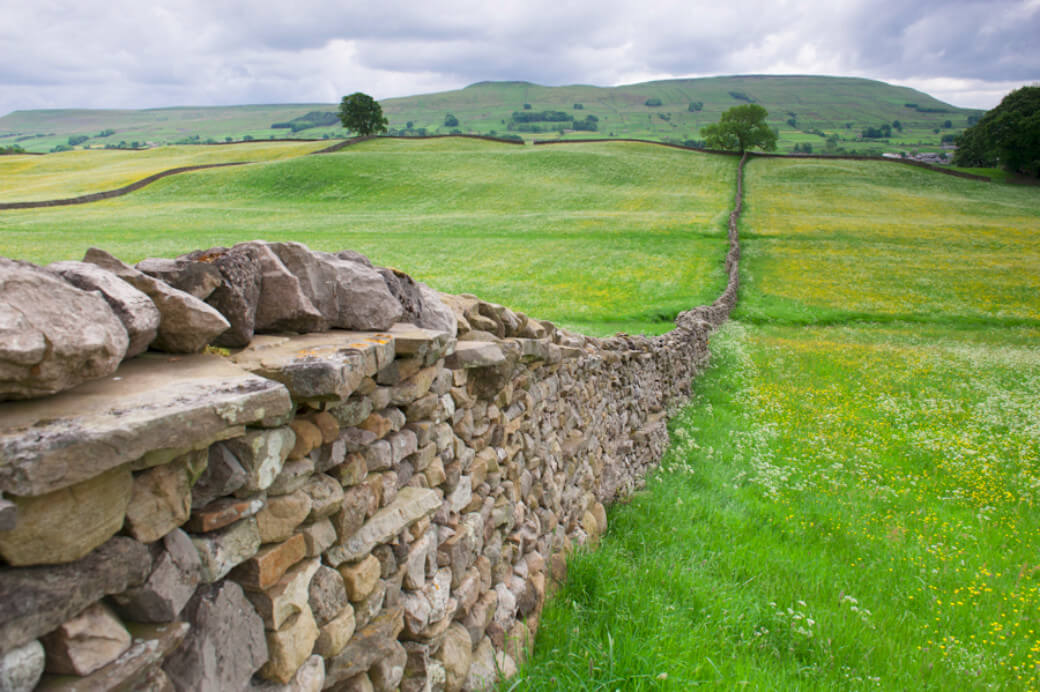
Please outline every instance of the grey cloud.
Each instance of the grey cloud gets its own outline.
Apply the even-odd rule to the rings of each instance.
[[[670,76],[788,71],[812,74],[842,74],[938,84],[959,80],[972,83],[949,93],[989,99],[996,86],[1040,80],[1040,57],[1034,47],[1040,32],[1040,0],[844,0],[705,3],[675,0],[578,2],[571,0],[444,0],[437,2],[335,0],[306,6],[281,0],[214,2],[207,0],[111,0],[103,13],[87,2],[0,0],[6,20],[0,31],[0,113],[28,107],[149,107],[161,105],[335,100],[337,94],[360,88],[382,99],[492,79],[524,79],[546,84],[590,83],[610,86],[641,75]]]

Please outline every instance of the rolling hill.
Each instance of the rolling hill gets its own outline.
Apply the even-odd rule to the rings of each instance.
[[[958,108],[913,89],[860,78],[805,76],[732,76],[658,81],[613,87],[581,85],[549,87],[526,82],[481,82],[459,90],[387,99],[381,102],[393,131],[403,134],[445,134],[456,130],[466,133],[517,135],[530,138],[630,137],[679,142],[697,141],[701,127],[716,120],[728,107],[756,101],[769,110],[771,123],[780,131],[780,152],[810,145],[815,152],[839,148],[866,153],[895,148],[937,149],[943,135],[956,134],[982,111]],[[0,146],[16,144],[31,152],[47,152],[60,145],[70,146],[69,138],[88,137],[74,146],[100,148],[219,142],[247,139],[342,137],[345,132],[341,127],[303,120],[310,114],[335,112],[335,104],[286,104],[215,107],[186,107],[137,110],[50,110],[16,111],[0,118]],[[899,122],[886,142],[876,139],[862,140],[862,131]]]

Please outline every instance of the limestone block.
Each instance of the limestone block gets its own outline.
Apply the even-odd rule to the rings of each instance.
[[[396,692],[404,675],[405,666],[407,662],[407,654],[403,646],[399,642],[395,642],[388,647],[387,653],[373,664],[368,673],[370,679],[376,692]]]
[[[459,613],[468,613],[475,604],[481,593],[482,589],[481,577],[479,571],[476,567],[471,567],[465,574],[457,588],[452,591],[452,595],[458,602]]]
[[[397,358],[389,363],[376,374],[376,381],[379,385],[392,387],[397,385],[409,378],[419,371],[422,367],[422,359],[418,357],[402,357],[398,354]]]
[[[498,604],[498,595],[494,589],[483,593],[462,620],[463,624],[471,637],[471,641],[480,641],[484,636],[489,626],[493,622]]]
[[[237,244],[231,248],[232,252],[249,252],[259,265],[261,278],[260,289],[254,316],[254,332],[320,332],[328,329],[328,323],[303,292],[299,281],[266,244],[260,241],[252,241]]]
[[[162,666],[178,690],[241,690],[248,684],[250,677],[269,659],[263,622],[246,599],[240,586],[229,580],[201,588],[184,609],[184,618],[192,627],[183,644],[167,657]]]
[[[336,530],[339,544],[345,542],[357,533],[364,524],[368,508],[375,500],[374,492],[369,485],[363,483],[346,490],[339,511],[330,518]],[[340,557],[338,552],[334,553],[335,546],[326,552],[326,559],[331,565],[336,566],[345,561],[345,557]]]
[[[279,542],[287,540],[303,522],[311,511],[311,498],[302,490],[297,490],[289,494],[268,498],[266,506],[256,514],[256,521],[262,543],[268,543]]]
[[[301,527],[298,532],[304,537],[306,544],[306,557],[317,557],[334,544],[337,538],[335,527],[330,519],[324,519],[317,522]]]
[[[358,631],[344,649],[336,656],[326,663],[326,685],[331,686],[365,672],[379,659],[390,654],[395,647],[397,637],[403,627],[402,610],[399,606],[387,610]]]
[[[126,512],[126,529],[131,536],[144,543],[150,543],[157,540],[182,524],[188,519],[191,509],[193,470],[190,455],[134,475],[132,493]]]
[[[297,670],[291,679],[284,684],[271,680],[253,680],[246,692],[321,692],[325,682],[325,668],[324,661],[320,655],[315,654],[309,657]]]
[[[366,598],[374,589],[380,577],[381,569],[379,561],[371,554],[356,563],[350,564],[341,564],[338,568],[338,572],[342,577],[348,597],[353,602],[358,602]]]
[[[126,651],[109,664],[84,677],[77,677],[45,675],[36,689],[40,691],[91,692],[98,690],[147,690],[157,692],[173,692],[173,685],[159,666],[165,657],[181,644],[191,627],[186,623],[181,622],[165,625],[132,625],[133,642]]]
[[[84,676],[112,662],[130,647],[131,639],[130,634],[115,615],[103,604],[97,602],[41,639],[46,652],[46,670],[51,673]]]
[[[473,649],[469,634],[465,627],[458,623],[453,623],[447,630],[440,652],[436,655],[444,666],[446,673],[445,689],[449,691],[457,691],[462,689],[470,668],[473,656]]]
[[[301,459],[306,456],[314,449],[322,444],[322,434],[320,429],[310,421],[298,418],[290,422],[290,427],[295,434],[295,442],[287,457],[292,460],[296,460]]]
[[[256,496],[241,499],[231,498],[220,499],[200,508],[193,508],[188,521],[184,523],[184,528],[194,533],[204,533],[220,529],[247,517],[253,516],[265,506],[266,498],[262,493]]]
[[[416,434],[410,430],[401,430],[388,436],[386,439],[390,446],[391,450],[391,465],[396,466],[406,457],[416,452],[418,448]]]
[[[355,426],[369,416],[372,410],[372,405],[371,400],[366,397],[360,397],[355,395],[342,404],[331,408],[328,411],[337,421],[342,428]]]
[[[71,388],[82,382],[106,376],[115,371],[127,352],[129,341],[126,329],[99,293],[83,291],[63,281],[55,274],[25,262],[0,258],[0,395],[0,401],[10,398],[20,399],[44,396]]]
[[[118,593],[143,583],[151,570],[152,560],[147,548],[133,539],[116,536],[80,560],[62,565],[0,570],[0,645],[0,651],[6,651],[22,645],[54,629],[93,603],[110,594]]]
[[[343,462],[339,465],[329,470],[329,474],[333,476],[344,487],[350,487],[362,482],[367,475],[368,470],[366,458],[360,453],[351,453],[346,455]]]
[[[417,399],[406,406],[405,410],[405,414],[408,420],[418,420],[434,418],[441,403],[441,398],[431,392]],[[454,403],[450,396],[445,395],[444,399],[446,399],[450,409],[446,415],[454,415]]]
[[[429,391],[438,372],[438,367],[427,367],[419,371],[392,387],[390,403],[395,406],[404,406],[426,395]]]
[[[247,590],[264,590],[276,584],[288,569],[306,557],[306,540],[302,534],[295,534],[283,542],[265,545],[254,555],[236,567],[230,575]]]
[[[326,658],[331,658],[339,654],[349,642],[356,629],[356,623],[353,609],[348,603],[338,615],[320,627],[318,639],[315,644],[315,652]]]
[[[236,566],[255,554],[262,543],[256,517],[249,517],[220,530],[191,538],[192,542],[200,556],[201,566],[201,579],[203,583],[211,583],[223,578]]]
[[[441,504],[440,495],[434,490],[414,488],[402,488],[394,502],[380,510],[353,535],[342,544],[332,547],[327,554],[337,564],[346,561],[358,560],[369,553],[377,544],[387,542],[414,522],[425,516],[431,515]]]
[[[300,489],[315,472],[315,464],[309,456],[298,460],[287,461],[275,479],[269,487],[267,492],[269,497],[285,495],[292,493]]]
[[[0,491],[15,496],[40,495],[96,477],[107,470],[136,461],[158,450],[183,450],[161,459],[166,462],[184,451],[205,447],[240,430],[242,426],[284,416],[292,407],[287,391],[281,385],[248,374],[219,357],[204,355],[176,358],[146,354],[122,363],[116,377],[90,382],[51,398],[16,404],[0,404],[0,456],[5,462],[0,468]]]
[[[436,567],[437,542],[435,532],[428,531],[412,544],[405,560],[405,570],[403,584],[406,589],[421,589],[426,581],[426,576],[429,570]]]
[[[319,633],[310,611],[305,605],[303,610],[293,615],[277,630],[266,632],[267,643],[269,658],[266,664],[261,668],[260,673],[263,677],[283,683],[287,683],[292,680],[298,670],[310,656]]]
[[[451,369],[468,368],[479,368],[500,365],[506,361],[506,356],[499,344],[488,341],[461,341],[456,345],[454,353],[445,358],[445,366]]]
[[[113,536],[122,526],[133,487],[132,475],[125,466],[105,472],[90,480],[36,497],[11,497],[17,508],[17,525],[13,530],[0,532],[0,556],[13,566],[65,563],[81,558]]]
[[[70,261],[51,263],[46,269],[57,273],[69,283],[85,291],[99,291],[102,296],[122,323],[128,334],[129,340],[125,358],[130,358],[146,350],[156,335],[160,321],[160,313],[148,296],[113,274],[92,264]]]
[[[161,623],[174,621],[193,594],[201,579],[201,563],[199,555],[187,534],[180,530],[174,530],[167,534],[162,541],[162,551],[154,561],[154,565],[146,583],[111,596],[119,613],[124,617],[137,622]]]
[[[210,263],[193,261],[189,259],[148,258],[135,264],[136,269],[177,289],[190,294],[200,300],[206,300],[215,289],[221,284],[222,278],[219,270]]]
[[[340,509],[344,495],[343,488],[337,480],[328,475],[319,473],[311,477],[301,490],[311,498],[311,511],[306,520],[312,522],[326,518]]]
[[[235,247],[230,249],[216,248],[191,253],[186,258],[217,268],[221,281],[205,300],[228,320],[231,327],[219,337],[216,343],[221,346],[239,348],[247,345],[251,340],[255,331],[256,314],[260,298],[263,279],[263,268],[259,253],[254,247]]]
[[[311,251],[300,243],[269,243],[270,248],[299,281],[302,291],[333,328],[368,330],[387,329],[403,315],[403,309],[400,303],[391,293],[379,273],[372,268],[325,253]]]
[[[333,332],[303,334],[296,336],[256,336],[247,348],[232,356],[231,360],[246,370],[285,384],[295,401],[322,402],[340,402],[346,400],[361,384],[366,374],[368,355],[376,361],[378,352],[392,342],[392,338],[365,333],[335,331]]]
[[[206,467],[195,483],[191,490],[191,496],[192,504],[200,507],[205,506],[217,499],[231,494],[242,487],[246,481],[247,475],[237,458],[226,446],[217,442],[208,449]]]
[[[367,472],[375,472],[391,468],[393,460],[393,451],[390,443],[386,440],[378,440],[369,445],[364,451],[364,455]]]
[[[388,587],[388,582],[379,580],[370,594],[363,600],[353,604],[356,622],[358,628],[362,628],[370,622],[386,607],[392,607],[386,601],[386,597],[391,591]],[[394,607],[400,604],[394,603]]]
[[[241,494],[249,494],[268,489],[280,472],[295,442],[295,435],[291,428],[287,426],[268,430],[249,430],[244,435],[227,440],[223,443],[235,456],[246,472],[246,482],[237,492]]]
[[[35,688],[44,670],[45,660],[44,648],[39,641],[34,640],[20,646],[0,654],[0,690],[15,692],[27,692]]]
[[[399,358],[409,356],[413,356],[425,362],[430,363],[443,356],[453,348],[455,343],[454,330],[433,328],[425,328],[403,321],[395,324],[389,329],[389,333],[394,337],[396,354]],[[437,303],[442,302],[437,297]]]
[[[342,576],[338,571],[322,564],[312,578],[309,589],[309,598],[308,603],[318,625],[322,626],[338,616],[349,603],[349,601]]]
[[[160,321],[157,336],[151,345],[156,349],[173,353],[194,353],[200,351],[231,325],[219,312],[193,296],[145,274],[122,262],[106,252],[90,247],[84,257],[84,262],[97,265],[113,273],[147,295],[160,311]]]
[[[372,433],[378,440],[384,437],[393,430],[393,422],[378,411],[374,411],[363,421],[357,427]]]
[[[473,659],[462,689],[468,691],[487,690],[493,690],[498,677],[495,658],[495,650],[489,638],[484,637],[479,643],[473,653]]]
[[[320,560],[308,559],[291,568],[275,585],[263,591],[246,591],[246,596],[253,604],[256,610],[263,619],[265,626],[268,630],[280,630],[295,615],[305,610],[310,613],[308,604],[310,582],[320,565]]]

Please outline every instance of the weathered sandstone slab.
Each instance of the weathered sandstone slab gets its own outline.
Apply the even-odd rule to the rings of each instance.
[[[294,400],[342,401],[355,391],[365,377],[374,374],[381,365],[393,359],[393,338],[386,334],[334,331],[325,333],[300,335],[294,337],[264,336],[256,337],[250,346],[232,357],[232,361],[244,369],[283,384],[288,388]]]
[[[441,504],[441,498],[437,490],[407,487],[402,489],[392,503],[379,511],[370,519],[352,536],[342,544],[333,547],[325,553],[331,563],[337,564],[359,560],[369,553],[377,545],[388,541],[414,522],[433,513]]]
[[[76,389],[45,400],[0,404],[0,491],[13,495],[40,495],[80,482],[157,450],[206,447],[212,441],[236,432],[239,426],[282,417],[291,411],[291,402],[284,386],[250,374],[218,357],[203,355],[175,358],[148,354],[124,363],[115,376],[85,384]]]

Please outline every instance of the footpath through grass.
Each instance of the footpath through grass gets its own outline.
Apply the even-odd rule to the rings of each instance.
[[[694,402],[672,421],[673,446],[645,492],[610,511],[610,528],[598,551],[572,558],[568,581],[544,613],[534,660],[512,689],[687,689],[699,685],[759,689],[1034,689],[1040,686],[1040,331],[1032,273],[1022,264],[1035,254],[1040,195],[914,171],[904,180],[901,168],[854,163],[851,171],[805,168],[793,176],[793,162],[758,160],[748,166],[742,298],[735,320],[713,338],[713,366],[696,384]],[[916,271],[903,271],[911,257]]]
[[[723,286],[726,210],[733,191],[736,159],[639,144],[614,143],[535,148],[472,140],[440,139],[420,141],[374,140],[328,155],[301,157],[252,166],[197,171],[164,179],[130,195],[90,205],[0,212],[0,254],[39,263],[81,258],[86,248],[97,245],[132,263],[148,256],[173,256],[193,250],[254,239],[302,242],[315,249],[333,251],[348,248],[362,252],[380,265],[395,266],[442,291],[473,294],[590,334],[657,333],[671,329],[675,314],[689,306],[711,301]]]

